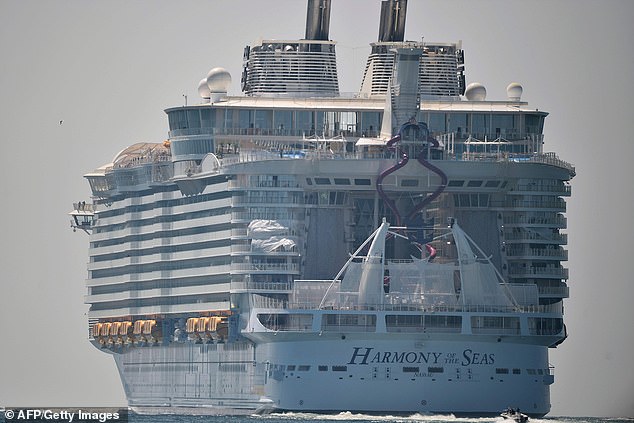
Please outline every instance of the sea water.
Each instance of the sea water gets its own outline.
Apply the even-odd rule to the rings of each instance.
[[[305,413],[291,413],[245,416],[215,416],[175,415],[142,415],[131,413],[129,417],[129,422],[134,423],[269,423],[328,423],[349,421],[355,423],[385,423],[389,422],[402,423],[500,423],[509,421],[502,418],[461,418],[448,415],[425,415],[415,414],[407,417],[399,416],[377,416],[349,413],[342,413],[329,415]],[[626,418],[557,417],[547,417],[540,419],[530,419],[528,423],[634,423],[634,419]]]

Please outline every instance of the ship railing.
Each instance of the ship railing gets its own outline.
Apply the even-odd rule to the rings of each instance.
[[[490,205],[495,208],[514,208],[549,209],[556,209],[559,211],[566,211],[566,205],[565,200],[558,198],[554,198],[549,200],[528,200],[514,199],[503,201],[492,201]]]
[[[573,176],[576,174],[575,167],[571,164],[558,158],[554,152],[524,154],[520,153],[496,152],[485,153],[483,152],[471,152],[467,153],[463,153],[458,160],[471,161],[486,161],[505,162],[528,163],[538,163],[550,165],[562,168],[568,170]]]
[[[315,161],[322,160],[376,160],[393,158],[391,153],[375,152],[365,152],[361,151],[353,152],[335,152],[324,150],[319,150],[297,151],[295,154],[276,151],[252,149],[254,150],[243,150],[238,154],[226,155],[219,159],[222,166],[226,166],[243,163],[279,160],[311,160]]]
[[[539,313],[548,314],[560,314],[549,306],[535,305],[502,306],[480,305],[427,305],[405,304],[366,304],[362,305],[348,304],[335,304],[331,303],[321,308],[324,310],[349,311],[378,311],[401,312],[442,313],[485,313],[508,314],[535,314]],[[288,303],[280,304],[279,308],[286,308],[296,310],[312,310],[319,309],[319,304],[312,302],[305,302],[289,301]]]
[[[552,243],[563,244],[567,244],[568,239],[567,234],[555,233],[544,235],[537,232],[521,232],[517,233],[505,232],[503,236],[505,241],[543,241]]]
[[[280,271],[299,272],[299,265],[294,263],[232,263],[232,270],[241,271]]]
[[[489,327],[485,328],[481,327],[472,327],[472,334],[484,334],[507,335],[520,335],[521,331],[519,327],[514,328],[494,327]]]
[[[561,195],[568,196],[571,194],[571,186],[567,185],[558,185],[546,186],[534,184],[523,184],[518,186],[514,189],[509,191],[509,194],[520,192],[540,192],[553,193]]]
[[[523,247],[524,248],[511,248],[513,247],[507,249],[506,257],[535,257],[554,258],[560,260],[568,260],[568,252],[561,247],[552,249],[543,249]]]
[[[545,297],[548,296],[563,298],[569,298],[569,287],[565,286],[555,287],[548,287],[538,286],[538,294]]]
[[[539,225],[545,225],[558,227],[565,228],[567,225],[567,220],[563,215],[558,214],[549,217],[539,216],[515,216],[517,215],[504,216],[503,221],[505,225],[520,225],[524,226]]]
[[[74,210],[94,213],[94,205],[91,203],[87,203],[84,201],[81,202],[73,203],[73,206]]]
[[[288,282],[232,282],[231,286],[231,290],[238,290],[261,291],[288,291],[292,290],[292,283]]]
[[[569,277],[569,273],[568,269],[559,267],[529,267],[525,268],[509,268],[509,277],[519,277],[540,276],[551,277],[555,278],[568,279]]]

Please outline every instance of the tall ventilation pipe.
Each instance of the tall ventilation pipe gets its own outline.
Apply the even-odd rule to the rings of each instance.
[[[330,8],[331,2],[330,0],[308,0],[305,40],[320,40],[327,41],[329,37]]]
[[[404,39],[405,24],[407,5],[407,0],[383,0],[381,6],[381,11],[378,42],[402,42]]]

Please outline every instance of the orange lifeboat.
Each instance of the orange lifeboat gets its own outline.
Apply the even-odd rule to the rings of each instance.
[[[145,339],[143,335],[143,328],[145,321],[143,320],[136,320],[133,325],[133,342],[136,343],[140,343],[145,341]]]
[[[186,327],[186,331],[188,335],[188,339],[194,341],[196,341],[200,339],[199,335],[196,333],[198,324],[199,318],[188,318],[187,320]]]
[[[121,324],[119,328],[119,335],[122,342],[127,344],[131,342],[132,341],[132,337],[133,325],[131,321],[123,321],[125,322],[121,322]]]

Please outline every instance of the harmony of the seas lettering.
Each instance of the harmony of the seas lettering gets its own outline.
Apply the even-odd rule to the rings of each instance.
[[[461,366],[478,365],[491,365],[495,363],[495,354],[491,353],[475,352],[470,349],[465,349],[462,353],[460,359],[457,354],[452,352],[446,353],[441,352],[403,351],[377,351],[372,347],[353,347],[353,351],[348,364],[353,365],[364,365],[380,363],[433,364],[460,364]]]

